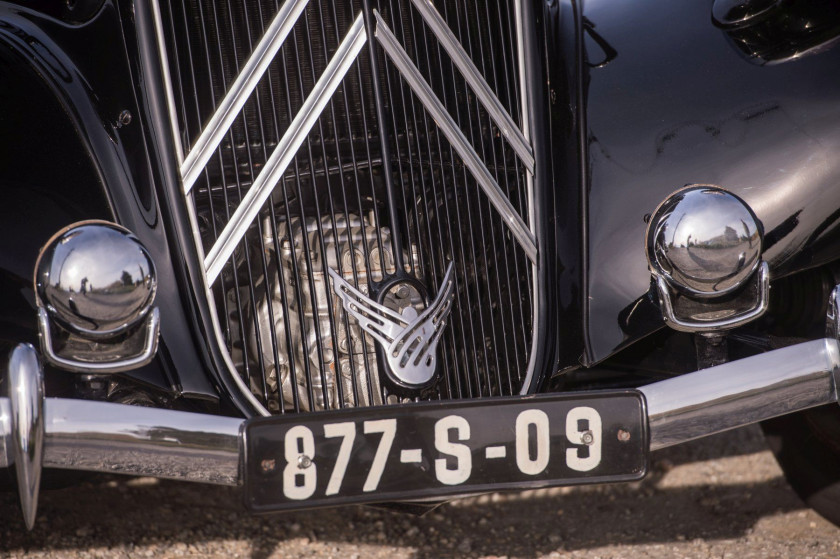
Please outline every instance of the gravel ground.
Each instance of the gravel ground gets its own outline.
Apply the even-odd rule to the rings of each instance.
[[[380,557],[435,558],[439,557],[696,558],[840,557],[840,531],[804,506],[787,485],[756,428],[748,428],[652,454],[650,477],[640,483],[487,495],[450,503],[421,518],[360,507],[252,518],[242,513],[239,494],[232,489],[146,479],[100,478],[69,489],[43,492],[35,530],[25,533],[14,494],[0,494],[0,557],[242,557],[256,559],[288,557]]]

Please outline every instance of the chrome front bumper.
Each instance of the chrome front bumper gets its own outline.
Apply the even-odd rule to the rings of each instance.
[[[42,467],[138,475],[234,486],[242,483],[242,419],[91,401],[44,398],[41,363],[37,352],[31,345],[21,344],[12,351],[8,365],[8,398],[0,398],[0,467],[15,465],[22,508],[27,526],[31,528],[35,520]],[[837,386],[840,379],[840,343],[830,338],[807,342],[641,387],[647,403],[651,451],[812,407],[838,402]]]

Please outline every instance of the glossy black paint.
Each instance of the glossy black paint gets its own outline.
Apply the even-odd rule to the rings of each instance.
[[[0,105],[4,108],[0,113],[0,191],[2,198],[0,209],[0,290],[0,342],[4,351],[21,342],[37,343],[37,329],[33,280],[35,261],[40,249],[55,232],[58,224],[68,224],[83,218],[113,219],[101,182],[71,123],[50,90],[31,69],[22,64],[19,58],[7,50],[0,50]],[[50,134],[31,134],[33,130],[48,130]]]
[[[840,255],[840,187],[840,159],[836,157],[840,143],[840,47],[777,65],[756,65],[731,45],[731,38],[712,22],[711,2],[664,2],[655,0],[621,3],[604,0],[589,0],[582,4],[582,13],[617,54],[612,61],[584,72],[586,136],[584,140],[587,203],[586,248],[588,320],[585,364],[595,363],[663,325],[649,294],[650,276],[644,256],[645,219],[668,194],[689,183],[718,184],[744,199],[761,219],[766,233],[765,256],[771,267],[771,277],[779,277],[834,260]],[[594,62],[602,59],[604,50],[592,40],[585,41],[586,58]]]
[[[585,163],[582,138],[585,133],[585,121],[583,85],[580,79],[584,63],[580,40],[584,23],[576,6],[571,2],[550,1],[542,2],[543,24],[540,28],[544,34],[542,58],[546,74],[533,89],[537,91],[544,87],[542,93],[544,112],[541,119],[544,125],[536,129],[538,137],[545,138],[548,150],[543,159],[549,165],[551,197],[544,200],[545,218],[552,234],[552,244],[541,245],[541,253],[550,272],[547,291],[555,298],[556,315],[554,319],[556,330],[554,341],[558,358],[558,369],[563,370],[578,365],[584,346],[584,283],[586,260],[583,255],[586,217],[582,185],[586,182],[588,167]]]
[[[557,316],[569,316],[564,306],[563,289],[567,284],[568,275],[558,263],[569,247],[557,234],[557,205],[563,203],[554,185],[566,170],[562,165],[558,167],[552,156],[558,152],[552,131],[555,125],[550,100],[549,76],[552,69],[545,48],[548,38],[547,26],[551,23],[551,16],[545,9],[541,0],[523,3],[523,25],[534,32],[527,33],[524,42],[527,82],[532,85],[522,93],[528,97],[531,137],[536,163],[534,178],[534,198],[535,234],[539,250],[537,282],[540,295],[538,319],[533,326],[539,331],[531,358],[536,365],[528,391],[532,393],[542,390],[551,376],[578,348],[569,351],[569,346],[558,343],[569,335],[568,325],[577,325],[578,320],[558,321]]]
[[[10,310],[1,319],[24,325],[18,337],[35,336],[35,311],[31,298],[31,276],[38,248],[57,230],[78,220],[97,218],[115,220],[134,232],[147,248],[158,267],[159,287],[156,303],[162,310],[162,338],[158,358],[150,365],[129,374],[132,378],[174,394],[215,400],[217,393],[205,374],[206,367],[197,350],[201,345],[192,334],[192,316],[179,294],[169,239],[163,229],[157,191],[159,167],[151,163],[146,142],[144,118],[135,99],[117,5],[105,1],[85,24],[72,24],[7,4],[0,4],[0,48],[2,59],[9,61],[8,71],[29,72],[27,80],[0,80],[7,95],[27,96],[27,92],[47,88],[53,99],[40,104],[34,96],[14,105],[19,123],[31,123],[27,130],[3,130],[2,140],[5,144],[20,136],[30,155],[16,158],[23,183],[10,186],[6,175],[0,178],[4,190],[16,188],[26,209],[5,203],[0,211],[4,223],[24,222],[6,237],[11,240],[26,239],[15,252],[10,250],[4,281],[19,283],[26,303],[4,298]],[[27,172],[32,165],[55,170],[54,181],[37,172]],[[55,128],[66,131],[55,142],[41,140]],[[62,211],[51,215],[46,211],[57,204]]]

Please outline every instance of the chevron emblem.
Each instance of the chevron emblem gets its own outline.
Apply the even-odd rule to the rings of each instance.
[[[406,307],[400,314],[370,299],[343,279],[337,272],[329,268],[335,293],[339,297],[346,312],[353,317],[362,329],[373,337],[382,347],[393,375],[408,386],[422,386],[433,379],[436,368],[436,349],[452,307],[454,295],[454,269],[451,262],[435,300],[420,314],[412,307]]]

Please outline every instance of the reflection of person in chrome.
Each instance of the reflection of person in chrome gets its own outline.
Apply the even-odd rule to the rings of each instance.
[[[83,277],[81,281],[80,290],[80,294],[85,295],[86,295],[89,289],[89,281],[87,277]]]

